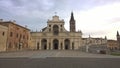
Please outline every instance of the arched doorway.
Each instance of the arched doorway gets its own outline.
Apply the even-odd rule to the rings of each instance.
[[[53,49],[58,49],[59,47],[58,48],[59,44],[59,42],[56,38],[54,41],[53,39]]]
[[[46,39],[42,39],[41,42],[41,49],[46,50],[47,48],[47,40]]]
[[[65,50],[66,50],[70,49],[70,40],[69,39],[65,39],[64,44],[65,42]]]

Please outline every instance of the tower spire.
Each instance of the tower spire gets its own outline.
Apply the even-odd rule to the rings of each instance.
[[[73,12],[71,12],[70,25],[70,32],[75,32],[76,30],[74,17]]]
[[[117,36],[119,36],[119,32],[117,30]]]
[[[107,40],[107,36],[105,36],[105,40]]]
[[[71,13],[71,19],[69,20],[74,20],[74,16],[72,11]]]

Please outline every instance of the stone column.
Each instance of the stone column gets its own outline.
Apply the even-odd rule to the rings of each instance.
[[[70,39],[70,50],[72,50],[72,41]]]
[[[49,39],[47,39],[47,50],[49,50]]]
[[[89,45],[86,45],[86,52],[89,52]]]
[[[53,40],[51,38],[50,43],[51,41],[51,45],[50,49],[53,50]]]
[[[36,39],[35,42],[35,50],[37,50],[37,45],[38,39]]]
[[[63,38],[62,40],[62,45],[63,49],[62,47],[63,51],[65,49],[64,40]]]
[[[81,39],[79,37],[79,44],[78,49],[79,49],[82,43]]]
[[[51,43],[49,39],[49,50],[51,50]]]
[[[59,38],[59,42],[58,49],[61,50],[61,40]]]
[[[39,41],[39,49],[41,50],[42,49],[41,46],[41,38]]]

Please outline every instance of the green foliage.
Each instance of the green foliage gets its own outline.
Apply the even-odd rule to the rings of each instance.
[[[114,52],[112,53],[111,54],[111,55],[116,56],[120,56],[120,53]]]

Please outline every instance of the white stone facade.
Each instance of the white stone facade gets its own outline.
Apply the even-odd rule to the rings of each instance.
[[[83,47],[85,45],[106,45],[107,43],[107,38],[106,37],[104,38],[94,38],[91,37],[87,38],[82,38],[83,42],[82,40],[83,44],[82,42]]]
[[[52,20],[48,20],[47,23],[47,27],[44,28],[44,30],[43,28],[41,32],[31,32],[31,44],[30,48],[34,49],[47,50],[73,50],[73,49],[75,50],[79,48],[82,44],[82,33],[80,31],[76,32],[72,32],[68,31],[64,28],[64,24],[65,24],[64,20],[60,20],[59,18],[60,17],[55,15]]]

